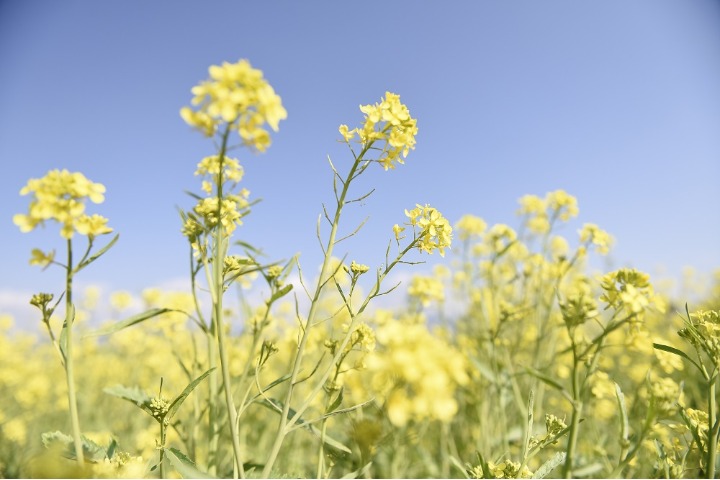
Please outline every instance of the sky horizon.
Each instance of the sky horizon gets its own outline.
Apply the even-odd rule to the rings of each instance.
[[[709,0],[674,2],[669,0],[583,4],[566,1],[530,2],[457,2],[413,8],[410,2],[347,4],[278,2],[258,5],[213,0],[201,7],[190,1],[0,2],[0,157],[5,168],[0,180],[0,227],[1,249],[0,311],[16,311],[33,291],[60,291],[63,277],[57,267],[44,271],[28,264],[31,248],[64,249],[55,224],[24,235],[12,222],[13,214],[26,213],[29,199],[18,194],[27,181],[55,168],[78,171],[107,187],[106,201],[88,210],[105,216],[121,238],[113,250],[77,278],[81,285],[99,284],[108,290],[128,290],[137,294],[145,287],[180,284],[187,275],[187,247],[176,206],[192,206],[184,190],[199,191],[199,178],[192,176],[199,159],[213,153],[213,143],[183,123],[178,110],[190,102],[190,89],[206,77],[209,65],[245,58],[262,71],[289,111],[266,154],[236,152],[246,172],[242,184],[261,200],[235,236],[264,248],[271,260],[287,259],[301,251],[304,271],[313,271],[321,259],[314,224],[332,195],[332,174],[326,158],[345,166],[349,159],[336,128],[361,124],[359,105],[378,102],[387,90],[398,94],[418,121],[417,147],[395,171],[370,170],[356,193],[375,188],[374,194],[350,212],[346,228],[368,216],[366,227],[337,254],[350,253],[347,259],[378,266],[392,234],[392,225],[404,221],[403,209],[428,202],[454,223],[465,213],[517,227],[517,198],[562,189],[578,198],[580,215],[561,232],[572,239],[584,222],[595,223],[616,237],[609,267],[629,266],[677,279],[686,265],[706,274],[720,267],[720,134],[720,4]],[[416,255],[411,260],[430,260],[428,267],[441,259]]]

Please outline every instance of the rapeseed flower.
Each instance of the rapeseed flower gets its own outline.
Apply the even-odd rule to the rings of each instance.
[[[361,105],[360,109],[365,115],[365,120],[362,127],[349,130],[347,125],[340,125],[339,132],[347,144],[357,135],[364,148],[368,148],[376,142],[384,142],[380,156],[376,161],[380,163],[386,171],[395,168],[397,164],[403,164],[410,150],[415,148],[417,129],[417,120],[411,117],[408,108],[400,102],[399,95],[386,91],[385,97],[378,103],[369,105]]]
[[[63,238],[71,239],[76,231],[91,238],[102,234],[109,233],[113,230],[106,225],[107,219],[98,215],[89,216],[85,214],[85,203],[88,199],[92,202],[98,204],[104,201],[105,188],[102,184],[91,182],[82,173],[56,169],[50,171],[42,178],[29,180],[26,186],[21,189],[20,195],[33,194],[28,214],[17,214],[13,217],[13,221],[23,233],[33,231],[38,225],[44,225],[45,221],[52,220],[62,224],[60,233]]]
[[[412,211],[405,210],[405,214],[409,219],[409,225],[417,228],[420,232],[416,232],[417,246],[420,251],[432,254],[434,250],[438,250],[441,256],[444,256],[444,249],[451,246],[452,236],[452,228],[447,220],[443,217],[441,213],[428,205],[422,206],[418,204]]]
[[[262,153],[271,145],[270,133],[265,128],[265,123],[274,131],[278,130],[279,122],[287,118],[287,113],[282,104],[281,99],[263,77],[263,72],[252,67],[248,61],[244,59],[232,64],[227,62],[209,67],[209,79],[192,88],[193,98],[191,102],[195,109],[188,107],[183,107],[180,112],[181,117],[189,124],[207,136],[213,136],[223,122],[232,129],[237,130],[245,145]]]

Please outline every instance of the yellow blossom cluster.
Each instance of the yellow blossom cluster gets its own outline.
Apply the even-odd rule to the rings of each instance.
[[[642,320],[642,315],[644,311],[652,306],[662,309],[663,305],[660,299],[654,294],[654,290],[649,280],[649,275],[634,269],[624,268],[604,275],[601,280],[601,286],[604,292],[599,299],[617,310],[623,310],[638,321]]]
[[[427,307],[432,301],[443,302],[445,298],[444,287],[442,282],[436,278],[425,276],[415,275],[411,280],[408,289],[408,295],[413,298],[417,299],[421,303],[423,307]]]
[[[268,124],[274,131],[278,130],[279,122],[288,116],[279,96],[264,78],[262,71],[253,68],[247,60],[241,60],[236,63],[225,62],[221,65],[214,65],[209,68],[209,79],[192,88],[194,97],[191,103],[195,109],[188,107],[181,108],[180,114],[186,122],[208,136],[213,136],[218,130],[219,124],[226,123],[231,128],[237,130],[245,145],[263,153],[271,145],[270,133],[263,126]]]
[[[360,110],[366,115],[363,127],[350,130],[347,125],[340,125],[339,131],[345,142],[351,142],[357,135],[364,148],[368,148],[376,142],[384,142],[378,162],[383,166],[385,170],[394,169],[398,163],[402,165],[410,150],[415,148],[417,129],[417,120],[411,117],[408,108],[401,103],[399,95],[387,91],[385,96],[379,103],[360,106]]]
[[[363,371],[369,378],[368,393],[377,395],[384,400],[385,406],[389,419],[394,425],[402,426],[411,421],[421,421],[425,419],[436,419],[445,422],[451,421],[459,409],[454,393],[458,386],[466,384],[469,380],[466,363],[462,354],[444,340],[430,331],[423,322],[414,317],[395,318],[380,312],[375,318],[378,323],[375,335],[378,347],[365,360],[367,371]]]
[[[557,190],[547,193],[544,199],[534,195],[524,195],[518,200],[520,207],[517,213],[525,217],[525,224],[530,231],[537,234],[544,234],[549,232],[554,221],[558,219],[565,222],[578,215],[577,199],[563,190]]]
[[[409,218],[409,223],[414,229],[417,240],[417,248],[422,252],[433,253],[433,251],[438,250],[441,256],[444,256],[444,250],[451,246],[452,236],[452,228],[447,219],[444,218],[440,212],[428,205],[422,206],[417,203],[416,208],[409,211],[405,209],[405,215]],[[396,231],[396,237],[400,232]]]
[[[111,228],[107,226],[107,219],[97,214],[89,215],[85,214],[85,203],[87,199],[96,204],[104,202],[105,187],[101,184],[90,181],[82,173],[56,169],[50,171],[43,177],[29,180],[26,186],[21,189],[20,195],[33,194],[28,214],[16,214],[12,219],[22,232],[30,232],[39,225],[44,225],[45,221],[52,220],[61,224],[60,234],[63,238],[71,239],[75,232],[92,238],[96,236],[112,232]]]

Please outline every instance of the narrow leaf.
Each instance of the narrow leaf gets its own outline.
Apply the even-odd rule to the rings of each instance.
[[[525,370],[530,374],[534,376],[548,385],[558,390],[567,398],[572,398],[562,385],[553,379],[546,375],[530,367],[525,367]]]
[[[326,444],[338,450],[348,453],[352,453],[352,451],[345,445],[326,434],[322,437],[320,430],[313,426],[311,423],[307,422],[301,418],[299,418],[296,423],[298,427],[305,428],[317,436],[323,439]],[[283,403],[275,398],[270,401],[267,399],[263,399],[260,404],[276,412],[283,410]],[[296,413],[295,409],[290,408],[288,412],[288,419],[292,419]]]
[[[87,337],[105,335],[111,334],[128,327],[165,313],[172,312],[178,312],[185,313],[181,311],[167,308],[154,308],[133,316],[121,321],[92,332],[87,333],[85,336]]]
[[[333,402],[326,411],[327,414],[331,413],[337,409],[341,404],[343,399],[343,393],[344,387],[341,387],[341,388],[337,396]]]
[[[344,479],[349,479],[364,478],[372,465],[372,462],[370,462],[366,464],[361,468],[355,471],[349,473],[339,478]]]
[[[138,387],[128,387],[121,385],[117,385],[112,387],[107,387],[102,391],[105,393],[125,400],[133,403],[151,416],[154,416],[152,411],[149,407],[149,405],[151,398],[148,394]]]
[[[618,402],[621,418],[621,440],[627,443],[629,434],[629,424],[628,415],[623,392],[621,390],[619,385],[615,382],[616,397]]]
[[[543,479],[549,474],[558,466],[564,462],[566,457],[566,452],[562,451],[563,452],[558,452],[550,459],[537,469],[532,478],[537,479]]]
[[[653,347],[658,350],[669,352],[686,359],[692,363],[698,370],[702,371],[702,369],[698,363],[691,358],[683,351],[668,345],[661,344],[657,343],[653,343]]]
[[[78,265],[75,271],[77,272],[84,268],[97,259],[109,250],[117,242],[119,238],[119,234],[116,234],[111,241],[96,253],[88,258],[84,261]]]
[[[204,472],[198,469],[194,462],[183,453],[175,448],[169,448],[165,449],[165,456],[171,464],[183,478],[214,478],[206,472]]]
[[[183,391],[180,395],[173,400],[168,409],[168,411],[165,417],[167,419],[171,419],[177,411],[181,405],[188,396],[198,385],[201,381],[211,373],[216,367],[213,367],[198,377],[189,384]]]
[[[272,295],[270,299],[267,303],[270,304],[281,298],[289,293],[293,288],[293,284],[287,284]]]

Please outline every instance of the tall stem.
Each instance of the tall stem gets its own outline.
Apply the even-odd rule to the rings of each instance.
[[[341,193],[337,200],[337,206],[332,223],[330,234],[324,254],[324,259],[308,315],[303,328],[303,333],[293,360],[291,376],[276,436],[270,453],[262,473],[263,477],[268,478],[278,455],[284,439],[287,433],[286,429],[295,383],[297,379],[309,334],[318,306],[321,293],[327,282],[328,272],[337,234],[341,214],[351,181],[353,180],[366,152],[372,144],[368,144],[356,158],[344,182]]]
[[[564,478],[572,478],[573,463],[577,442],[580,418],[583,406],[581,398],[581,392],[579,378],[579,361],[576,354],[574,339],[573,340],[573,368],[572,377],[573,403],[572,405],[573,409],[569,435],[566,459],[564,467]]]
[[[84,465],[84,457],[80,429],[74,378],[73,339],[72,335],[74,318],[74,307],[72,303],[72,284],[73,274],[72,239],[67,239],[67,251],[65,307],[66,351],[66,355],[65,366],[71,424],[73,435],[76,458],[79,465]]]
[[[714,376],[710,380],[708,396],[709,411],[708,414],[708,423],[709,427],[708,432],[708,444],[707,467],[707,478],[715,478],[715,467],[717,444],[718,431],[717,418],[716,389],[716,380]]]
[[[233,470],[234,478],[238,478],[238,472],[244,477],[244,472],[241,457],[241,449],[239,441],[238,428],[236,421],[237,412],[233,402],[229,364],[229,356],[226,345],[225,329],[223,323],[223,298],[224,292],[223,269],[228,240],[228,236],[225,232],[222,222],[223,178],[223,166],[230,129],[230,123],[223,134],[221,148],[219,154],[219,170],[216,184],[218,203],[217,224],[213,240],[214,246],[213,250],[214,256],[212,269],[213,277],[213,320],[215,324],[223,382],[223,387],[230,428],[235,465]]]

